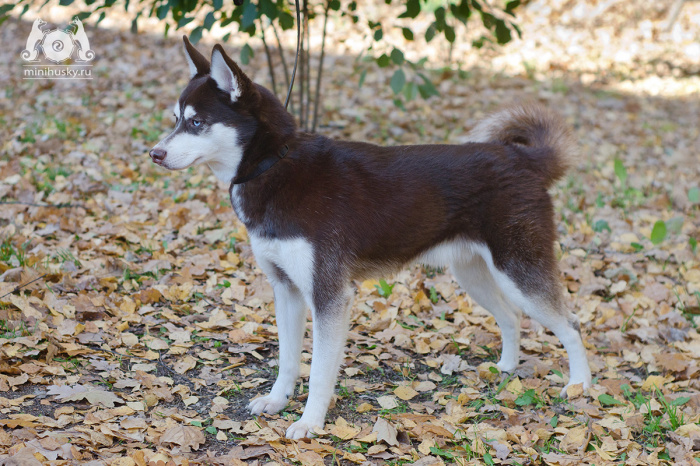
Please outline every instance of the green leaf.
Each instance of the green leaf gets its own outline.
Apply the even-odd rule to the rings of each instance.
[[[422,98],[427,99],[432,96],[439,96],[440,94],[428,77],[421,73],[418,74],[423,81],[422,85],[417,86]]]
[[[624,184],[625,184],[628,176],[627,171],[623,164],[623,162],[619,159],[615,159],[614,164],[614,170],[617,177],[623,185]]]
[[[367,74],[367,69],[363,70],[360,76],[358,87],[359,88],[361,88],[363,85],[365,81]]]
[[[206,16],[203,25],[204,29],[209,30],[210,30],[213,25],[216,21],[216,18],[213,12],[209,12]]]
[[[608,394],[602,394],[598,396],[598,401],[604,406],[620,405],[624,405],[624,403],[617,400],[612,396]]]
[[[390,61],[389,57],[385,54],[382,54],[381,56],[376,59],[376,62],[379,67],[385,67],[389,65]]]
[[[414,35],[412,30],[408,28],[404,27],[403,26],[402,31],[403,35],[406,40],[413,41],[414,39]]]
[[[635,252],[638,252],[644,249],[644,247],[642,244],[635,242],[630,243],[630,245],[634,248]]]
[[[213,0],[213,7],[216,11],[220,10],[223,6],[223,0]]]
[[[13,3],[8,4],[0,5],[0,16],[4,15],[11,11],[15,6],[15,4]]]
[[[254,23],[258,16],[257,6],[251,2],[247,2],[244,6],[243,12],[241,18],[241,29],[245,31],[255,24]]]
[[[656,245],[660,243],[665,239],[667,234],[667,230],[666,225],[664,221],[659,220],[654,224],[650,238],[653,244]]]
[[[608,222],[605,220],[600,219],[602,220],[597,220],[593,226],[593,230],[597,232],[601,232],[605,230],[606,230],[611,233],[611,229]]]
[[[287,30],[293,28],[294,26],[294,20],[293,16],[289,13],[285,11],[286,12],[281,12],[279,15],[279,22],[283,30]]]
[[[696,252],[697,248],[697,239],[693,237],[690,237],[688,242],[690,247],[694,254]]]
[[[72,4],[74,0],[60,0],[59,3],[59,5],[63,6],[67,6]]]
[[[391,53],[390,57],[394,64],[400,66],[403,64],[404,60],[404,55],[402,51],[396,48],[394,48]]]
[[[260,14],[266,16],[272,20],[277,18],[278,9],[275,3],[271,0],[260,0],[259,3]]]
[[[406,0],[406,11],[397,17],[400,18],[413,18],[417,17],[421,10],[420,1],[418,0]]]
[[[394,93],[394,94],[398,94],[402,90],[404,86],[406,81],[406,77],[404,71],[400,68],[394,72],[390,82],[390,86]]]
[[[398,98],[394,98],[393,100],[393,104],[397,107],[404,111],[406,111],[406,109],[404,105],[402,100]]]
[[[678,397],[670,402],[671,405],[676,406],[681,406],[685,404],[689,401],[690,401],[690,397]]]
[[[677,216],[672,218],[665,222],[667,229],[671,233],[676,234],[680,234],[682,230],[684,223],[684,218],[681,216]]]
[[[252,48],[246,43],[242,48],[240,54],[240,59],[243,64],[246,65],[249,63],[250,58],[254,56],[254,52]]]
[[[518,406],[525,406],[533,404],[535,399],[536,394],[534,389],[529,389],[516,398],[515,403]]]
[[[510,29],[508,28],[503,20],[497,20],[496,23],[495,32],[498,44],[506,44],[512,40]]]
[[[209,433],[214,435],[217,434],[217,428],[213,426],[209,426],[205,428],[205,431]]]
[[[333,11],[339,11],[341,7],[341,2],[338,0],[331,0],[329,3],[329,9]]]
[[[386,297],[390,296],[392,292],[395,285],[396,284],[389,284],[383,279],[379,280],[379,285],[375,285],[375,287],[380,295],[380,296],[385,297]]]
[[[382,39],[383,35],[383,29],[380,27],[375,31],[373,36],[375,41],[378,41]]]
[[[448,25],[446,25],[444,31],[445,38],[451,43],[454,43],[456,38],[456,34],[454,28]]]
[[[549,423],[552,428],[556,428],[558,424],[558,415],[554,415],[550,420]]]
[[[202,36],[203,29],[200,25],[191,32],[189,37],[190,41],[194,44],[198,43]]]
[[[157,19],[161,20],[165,19],[169,11],[169,6],[166,2],[166,4],[163,4],[157,8],[156,13]]]
[[[197,427],[202,427],[202,422],[198,421],[191,421],[190,424]]]
[[[695,204],[700,203],[700,188],[696,187],[694,187],[688,190],[688,197],[690,202]]]
[[[500,372],[498,368],[493,366],[489,366],[489,371],[494,374],[499,374]]]
[[[193,21],[194,18],[192,17],[183,17],[178,21],[177,25],[177,29],[178,29],[186,25],[192,21]],[[190,35],[190,41],[191,39],[192,35],[191,37]],[[193,43],[197,43],[195,42],[193,41]]]
[[[471,14],[471,11],[468,0],[462,0],[459,5],[454,4],[450,5],[450,9],[454,17],[465,25]]]
[[[425,34],[425,38],[426,42],[430,42],[435,36],[437,32],[436,25],[434,22],[427,29]]]

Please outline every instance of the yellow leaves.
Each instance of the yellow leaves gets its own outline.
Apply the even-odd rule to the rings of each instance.
[[[657,375],[649,375],[640,388],[644,391],[652,391],[658,388],[662,388],[665,383],[667,382],[667,378]],[[672,380],[672,378],[669,379]]]
[[[569,429],[564,436],[559,444],[559,448],[569,453],[580,453],[584,452],[590,440],[590,432],[586,426],[580,426]]]
[[[130,297],[126,296],[122,301],[118,308],[127,314],[132,314],[136,312],[136,304]]]
[[[348,440],[356,437],[360,433],[361,429],[358,427],[349,424],[346,420],[341,417],[338,417],[334,425],[330,426],[328,430],[329,433],[343,440]]]
[[[485,381],[489,382],[493,382],[499,378],[501,373],[499,368],[495,364],[486,362],[481,364],[477,367],[477,371],[480,378]]]
[[[172,444],[179,446],[183,452],[188,452],[192,450],[197,450],[207,440],[199,428],[193,426],[177,425],[168,429],[162,434],[158,440],[159,443],[163,445]]]
[[[418,392],[411,387],[406,385],[401,385],[394,390],[394,394],[399,398],[405,401],[413,399],[414,397],[418,395]]]
[[[356,409],[358,413],[363,414],[365,413],[373,410],[373,406],[369,403],[364,402],[366,403],[364,403],[359,404]]]

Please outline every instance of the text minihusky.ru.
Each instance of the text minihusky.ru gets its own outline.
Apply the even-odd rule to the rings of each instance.
[[[56,66],[52,67],[48,66],[43,66],[39,67],[24,67],[24,79],[92,79],[92,68],[81,68],[66,66]]]

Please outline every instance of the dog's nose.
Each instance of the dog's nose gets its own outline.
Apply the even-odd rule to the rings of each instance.
[[[149,153],[153,161],[159,163],[163,161],[166,158],[167,152],[161,149],[157,149],[153,148]]]

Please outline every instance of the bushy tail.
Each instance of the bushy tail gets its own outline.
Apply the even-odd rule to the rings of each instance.
[[[467,142],[515,144],[542,150],[531,151],[536,170],[541,171],[548,186],[563,176],[567,170],[573,163],[576,153],[573,135],[570,128],[564,121],[562,117],[538,104],[524,104],[511,106],[490,115],[476,125],[467,136]]]

